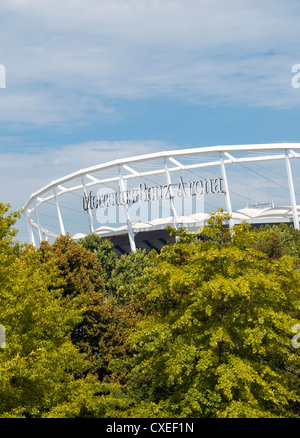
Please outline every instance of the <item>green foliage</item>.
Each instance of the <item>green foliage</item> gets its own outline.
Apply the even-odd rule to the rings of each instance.
[[[155,267],[148,269],[139,284],[139,299],[144,298],[148,316],[138,326],[130,341],[140,352],[134,359],[129,381],[130,395],[136,402],[129,415],[158,416],[185,417],[272,417],[298,416],[295,406],[299,406],[300,399],[299,382],[299,352],[291,346],[291,328],[300,318],[299,298],[300,290],[299,273],[295,268],[296,260],[287,254],[274,260],[255,248],[255,240],[258,236],[245,225],[235,226],[233,232],[223,227],[221,213],[211,216],[210,224],[193,242],[181,231],[176,245],[164,247]]]
[[[292,225],[281,224],[278,226],[264,226],[260,227],[256,243],[256,248],[265,253],[271,258],[278,258],[285,254],[288,254],[300,260],[300,231],[295,229]]]
[[[117,263],[117,257],[114,248],[113,244],[110,240],[106,239],[102,239],[97,235],[93,234],[89,234],[83,239],[79,240],[78,244],[80,244],[85,248],[96,254],[97,258],[100,262],[102,271],[101,275],[105,282],[111,278],[113,269],[114,269]]]
[[[129,302],[125,305],[119,304],[115,298],[106,299],[103,295],[97,294],[93,294],[93,298],[90,302],[84,313],[84,317],[80,324],[76,326],[71,338],[72,340],[86,356],[90,363],[90,367],[101,381],[118,383],[122,386],[126,385],[127,375],[127,368],[125,364],[132,355],[136,353],[136,349],[131,349],[126,342],[132,329],[143,317],[143,310],[140,303]]]
[[[0,351],[0,417],[38,417],[51,415],[52,409],[63,403],[68,404],[77,390],[90,387],[90,382],[79,378],[80,372],[85,369],[85,361],[68,338],[68,334],[71,329],[80,319],[80,313],[64,305],[60,299],[61,293],[60,285],[56,278],[57,272],[49,272],[49,266],[39,268],[35,249],[28,247],[18,258],[15,254],[16,243],[12,240],[16,233],[12,228],[17,217],[16,213],[6,214],[9,208],[0,204],[1,215],[0,226],[0,264],[1,268],[0,289],[0,320],[6,331],[6,347]],[[53,290],[49,285],[56,285]]]
[[[112,242],[107,239],[102,239],[98,236],[94,234],[90,234],[78,242],[83,246],[88,249],[96,255],[101,265],[102,278],[105,280],[104,285],[104,296],[117,298],[118,302],[124,304],[134,292],[136,281],[142,274],[147,267],[152,265],[155,255],[153,254],[148,256],[144,250],[137,249],[136,253],[123,254],[119,259],[116,255]]]
[[[9,206],[0,205],[1,216],[0,221],[0,321],[6,330],[6,347],[0,350],[0,418],[9,417],[24,417],[28,418],[55,417],[108,416],[124,405],[119,389],[112,386],[102,384],[90,371],[90,363],[71,341],[70,334],[82,320],[87,304],[82,299],[80,307],[76,296],[90,293],[98,286],[99,278],[95,278],[97,265],[91,260],[89,251],[80,254],[68,237],[59,239],[52,247],[46,243],[38,250],[28,245],[17,255],[15,249],[18,245],[13,239],[16,233],[12,228],[18,215],[14,213],[7,214]],[[107,403],[103,403],[103,394],[105,394]],[[89,272],[89,279],[85,278]]]
[[[68,235],[61,236],[51,245],[46,241],[41,242],[40,248],[37,250],[41,263],[46,263],[50,261],[55,263],[59,271],[58,276],[64,279],[64,296],[68,296],[73,297],[80,294],[87,294],[94,291],[99,291],[103,289],[102,269],[100,264],[95,255],[90,251],[77,243]]]
[[[208,225],[196,235],[169,227],[170,235],[176,238],[176,243],[165,245],[160,254],[141,251],[117,257],[111,242],[93,234],[76,243],[68,236],[60,236],[52,245],[43,241],[38,249],[28,245],[23,248],[15,241],[17,212],[9,212],[9,205],[0,204],[0,323],[6,327],[6,348],[0,350],[0,417],[82,417],[148,417],[205,418],[228,417],[299,417],[300,405],[300,352],[291,345],[292,327],[300,321],[300,231],[284,225],[253,230],[246,222],[229,230],[228,224],[229,216],[221,210],[211,215]]]
[[[101,237],[93,233],[91,234],[89,234],[85,237],[77,241],[80,244],[86,249],[96,254],[102,241]]]
[[[146,252],[143,250],[137,249],[136,253],[124,254],[117,260],[115,267],[111,273],[111,277],[107,282],[107,288],[110,294],[117,297],[118,301],[122,303],[126,302],[133,295],[138,292],[136,290],[137,281],[147,268],[153,265],[153,258],[147,256]]]

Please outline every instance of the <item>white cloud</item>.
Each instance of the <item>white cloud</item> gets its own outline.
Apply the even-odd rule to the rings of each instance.
[[[4,188],[2,196],[8,196],[3,201],[12,202],[15,208],[19,208],[23,206],[31,194],[46,185],[52,181],[67,175],[80,169],[107,162],[115,159],[129,157],[167,149],[173,149],[173,146],[161,141],[117,141],[113,142],[101,141],[88,141],[83,143],[71,144],[56,149],[44,147],[39,148],[35,147],[29,152],[24,153],[20,152],[0,153],[0,185]]]
[[[91,110],[96,114],[109,114],[114,118],[114,108],[108,103],[110,99],[128,99],[158,97],[173,97],[197,104],[240,104],[256,106],[289,106],[298,105],[300,96],[291,86],[291,65],[299,61],[299,21],[300,9],[296,1],[267,0],[263,2],[255,0],[208,0],[100,0],[88,0],[84,2],[78,0],[40,1],[11,0],[0,7],[2,17],[0,62],[7,67],[7,88],[0,98],[0,116],[3,120],[42,123],[63,123],[88,118]]]
[[[0,63],[6,66],[6,89],[0,89],[0,120],[5,123],[13,122],[16,127],[19,123],[49,125],[68,125],[87,124],[102,117],[116,119],[118,110],[113,99],[135,99],[159,97],[170,97],[193,104],[289,107],[298,106],[300,101],[300,91],[291,87],[291,66],[300,62],[299,41],[300,5],[296,0],[196,0],[77,0],[11,0],[0,4]],[[82,168],[117,158],[177,147],[157,141],[124,142],[87,141],[80,144],[71,144],[55,149],[45,146],[47,138],[39,149],[34,143],[31,152],[23,129],[19,137],[15,128],[14,136],[0,139],[2,144],[15,150],[27,143],[26,154],[20,152],[0,153],[0,183],[3,202],[9,201],[14,209],[24,205],[31,193],[55,179]],[[27,238],[26,229],[21,221],[22,240]]]

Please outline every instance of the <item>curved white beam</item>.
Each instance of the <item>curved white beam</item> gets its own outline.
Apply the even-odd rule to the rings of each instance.
[[[173,172],[182,171],[218,166],[224,171],[226,165],[233,165],[239,163],[247,163],[263,161],[282,160],[286,160],[291,198],[294,202],[294,191],[291,182],[291,173],[289,170],[289,159],[300,158],[300,143],[275,143],[273,144],[260,144],[238,145],[216,146],[165,151],[116,160],[79,170],[49,183],[31,195],[23,209],[27,220],[30,240],[33,242],[33,237],[32,228],[35,224],[32,218],[32,213],[37,211],[40,206],[47,202],[54,200],[57,206],[59,197],[65,194],[80,190],[85,190],[96,185],[106,184],[118,182],[120,186],[120,173],[116,176],[102,179],[93,175],[93,173],[115,169],[117,170],[121,168],[127,171],[128,175],[122,172],[122,179],[123,181],[135,178],[166,174],[166,166],[162,164],[161,168],[158,169],[153,166],[151,170],[141,171],[134,170],[135,164],[147,162],[150,165],[153,160],[163,159],[165,164],[168,159],[173,166],[167,166],[167,171],[168,175]],[[197,162],[192,164],[182,164],[180,157],[194,157],[198,157]],[[216,154],[216,160],[207,162],[201,159],[211,154]],[[58,217],[60,224],[61,231],[64,231],[64,226],[61,215],[58,209]],[[299,227],[298,217],[294,212],[294,225]],[[54,235],[50,230],[45,233],[47,235]],[[227,204],[230,199],[228,190]],[[91,229],[91,218],[89,213],[89,218]],[[250,157],[249,153],[256,153]],[[89,180],[84,182],[85,177]],[[263,154],[268,151],[268,155]],[[68,183],[68,187],[64,186]]]

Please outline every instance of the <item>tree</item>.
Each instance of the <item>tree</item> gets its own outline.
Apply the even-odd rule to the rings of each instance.
[[[94,234],[89,234],[83,239],[79,239],[78,243],[95,254],[101,265],[102,273],[102,278],[104,279],[105,283],[111,278],[112,272],[116,265],[117,261],[117,257],[115,252],[113,243],[107,239],[101,239],[98,235]],[[103,285],[106,287],[106,284]]]
[[[192,237],[181,230],[172,232],[179,238],[175,244],[164,247],[157,259],[157,266],[149,267],[138,283],[136,300],[145,299],[146,318],[138,324],[131,340],[132,345],[139,349],[139,354],[134,356],[128,385],[130,397],[135,401],[135,407],[131,409],[129,415],[155,417],[299,417],[300,396],[299,379],[299,353],[291,344],[291,329],[300,319],[300,278],[295,266],[297,260],[288,254],[272,258],[254,248],[259,235],[244,224],[237,226],[231,231],[222,224],[227,217],[221,211],[211,216],[209,225],[198,236]]]
[[[81,321],[85,309],[79,307],[77,303],[64,297],[66,290],[70,291],[70,286],[78,283],[61,276],[61,267],[54,258],[47,258],[48,253],[42,253],[45,257],[42,264],[40,258],[42,252],[30,246],[22,249],[18,255],[16,250],[19,246],[14,240],[16,232],[13,228],[18,212],[9,212],[9,205],[0,204],[0,321],[6,330],[6,347],[0,350],[0,417],[25,417],[29,418],[48,417],[110,416],[110,410],[122,405],[122,395],[116,387],[101,384],[95,375],[90,372],[90,363],[71,341],[70,334]],[[89,282],[83,282],[83,289],[89,289]],[[102,402],[104,392],[106,396],[106,403]],[[114,394],[118,394],[117,400]]]
[[[117,259],[115,267],[112,271],[106,287],[109,292],[109,294],[117,298],[118,302],[125,303],[135,294],[135,290],[137,285],[137,281],[147,268],[153,265],[153,261],[155,258],[155,253],[152,255],[147,255],[145,250],[137,249],[136,252],[121,255],[120,259]]]
[[[136,353],[136,349],[130,349],[127,340],[130,332],[139,320],[143,319],[143,303],[134,303],[130,297],[136,284],[136,278],[141,275],[144,269],[149,263],[145,252],[138,249],[136,253],[124,254],[118,260],[113,245],[108,239],[102,239],[94,234],[90,234],[79,242],[82,246],[92,252],[100,263],[104,281],[103,293],[93,293],[81,323],[72,334],[72,340],[87,356],[90,361],[94,371],[101,381],[119,383],[122,387],[126,386],[126,382],[128,370],[126,365],[131,356]]]
[[[294,228],[291,224],[289,227],[287,224],[282,223],[277,226],[272,226],[272,227],[268,225],[260,227],[256,243],[256,248],[260,251],[264,252],[271,258],[278,258],[284,254],[288,254],[300,260],[300,231]]]
[[[88,361],[88,372],[94,374],[101,382],[105,382],[106,391],[110,398],[109,383],[113,383],[113,390],[120,390],[126,383],[126,367],[118,368],[117,361],[125,360],[134,353],[126,345],[126,340],[130,331],[137,321],[141,319],[142,315],[141,305],[136,303],[128,302],[126,306],[113,297],[110,289],[102,278],[104,272],[108,278],[107,283],[112,277],[108,274],[115,262],[111,252],[115,254],[110,242],[99,240],[97,235],[90,235],[79,244],[67,236],[61,236],[51,245],[47,242],[43,242],[37,252],[40,266],[46,267],[51,262],[56,268],[56,280],[61,280],[62,295],[61,299],[65,305],[80,309],[81,320],[73,328],[70,334],[70,339]],[[125,268],[129,270],[130,265],[127,261]],[[115,361],[114,368],[111,368],[111,361]]]
[[[115,252],[113,243],[107,239],[102,239],[93,233],[78,241],[82,246],[95,254],[101,265],[102,272],[102,276],[104,280],[104,294],[108,297],[115,297],[120,303],[124,303],[131,295],[136,285],[136,281],[146,268],[152,264],[154,254],[147,255],[145,250],[137,249],[135,253],[123,254],[118,258]]]
[[[101,266],[95,255],[77,243],[68,235],[58,237],[51,246],[48,241],[41,242],[40,247],[37,251],[40,259],[41,263],[52,261],[56,263],[58,270],[58,277],[64,279],[64,296],[68,296],[72,297],[89,293],[95,291],[99,291],[103,290],[103,280],[101,276],[102,270]]]
[[[127,341],[132,330],[143,317],[143,308],[142,303],[136,303],[129,301],[125,304],[121,304],[113,297],[107,298],[103,295],[93,294],[93,298],[90,302],[84,313],[84,317],[80,324],[73,331],[71,339],[87,357],[91,363],[90,368],[98,377],[100,381],[117,384],[124,388],[127,383],[128,366],[130,363],[129,359],[137,352],[135,348],[131,348]]]

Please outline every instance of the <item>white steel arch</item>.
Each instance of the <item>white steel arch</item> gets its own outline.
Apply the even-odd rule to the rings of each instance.
[[[299,229],[299,222],[293,178],[290,160],[300,158],[300,143],[275,143],[273,144],[259,144],[218,146],[184,149],[147,154],[124,159],[120,159],[82,169],[51,182],[31,195],[23,209],[27,223],[30,242],[35,245],[34,229],[38,231],[39,240],[51,237],[56,238],[58,234],[44,226],[39,215],[39,210],[43,204],[53,201],[56,205],[57,217],[61,234],[66,234],[63,218],[60,207],[60,198],[68,193],[77,192],[86,193],[91,187],[117,183],[120,188],[124,188],[124,182],[135,179],[164,174],[167,184],[171,184],[171,173],[181,171],[188,171],[215,166],[219,166],[224,183],[226,207],[228,212],[232,213],[230,188],[228,182],[226,171],[227,166],[236,164],[266,161],[281,160],[285,162],[294,227]],[[127,226],[131,250],[135,252],[134,234],[128,209],[126,212]],[[94,232],[93,216],[88,208],[87,215],[90,232]],[[174,227],[178,226],[176,209],[171,197],[171,203]],[[189,157],[194,157],[196,161],[191,164],[184,162]],[[158,167],[151,164],[158,160],[162,160],[162,166]],[[216,154],[216,159],[208,161],[204,157]],[[147,163],[147,170],[142,170],[135,167]],[[104,177],[98,176],[102,172],[107,172]],[[108,171],[112,175],[107,176]]]

